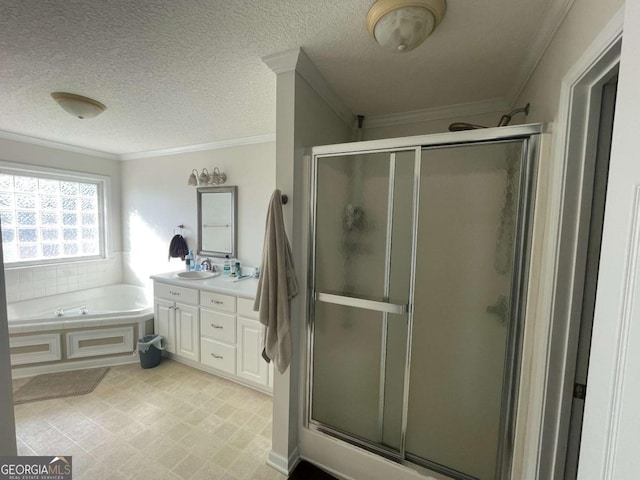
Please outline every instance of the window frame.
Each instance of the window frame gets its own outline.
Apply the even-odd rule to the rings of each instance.
[[[52,180],[91,183],[97,185],[98,217],[98,223],[99,233],[98,237],[99,251],[98,255],[88,255],[58,258],[47,260],[43,259],[11,262],[3,262],[6,270],[40,266],[62,265],[90,261],[105,260],[109,259],[110,239],[109,208],[111,197],[111,179],[107,176],[93,173],[60,168],[54,168],[37,165],[7,162],[0,160],[0,174],[41,178]]]

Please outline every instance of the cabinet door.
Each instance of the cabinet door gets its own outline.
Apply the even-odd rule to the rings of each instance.
[[[187,359],[199,362],[200,358],[199,352],[200,346],[199,321],[199,310],[197,307],[176,303],[175,311],[176,333],[176,354]]]
[[[238,316],[237,321],[237,376],[242,378],[264,386],[268,385],[268,365],[262,357],[262,349],[263,327],[258,321]]]
[[[154,332],[164,337],[164,346],[167,351],[171,353],[175,353],[175,315],[174,302],[162,299],[156,298],[154,300]]]

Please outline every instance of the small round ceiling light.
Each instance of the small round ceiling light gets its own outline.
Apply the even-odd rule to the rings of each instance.
[[[371,8],[367,15],[367,27],[369,32],[382,47],[398,53],[408,52],[420,45],[434,30],[442,20],[446,12],[446,0],[378,0]]]
[[[62,92],[55,92],[50,95],[65,111],[80,119],[87,119],[96,117],[101,113],[106,110],[106,106],[100,102],[90,98],[70,93]]]

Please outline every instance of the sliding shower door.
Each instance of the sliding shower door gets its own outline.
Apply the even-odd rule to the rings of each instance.
[[[410,296],[411,258],[413,231],[415,173],[417,149],[406,151],[377,153],[323,158],[317,163],[315,297],[311,403],[312,419],[337,434],[341,433],[399,455],[401,444],[408,320],[407,309]]]
[[[511,369],[516,358],[512,345],[516,338],[516,323],[512,314],[515,280],[521,274],[513,268],[517,262],[517,224],[523,154],[523,141],[424,149],[421,162],[418,240],[411,349],[406,446],[406,456],[413,461],[458,478],[498,479],[507,435],[507,421],[510,396],[514,387]]]
[[[337,437],[407,465],[418,465],[458,480],[489,480],[510,478],[526,278],[527,226],[533,143],[529,134],[521,137],[421,146],[401,150],[314,154],[313,232],[309,346],[308,424],[313,429]]]

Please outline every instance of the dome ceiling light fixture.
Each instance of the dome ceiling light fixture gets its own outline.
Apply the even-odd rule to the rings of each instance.
[[[446,0],[378,0],[370,9],[366,18],[368,31],[383,48],[399,53],[409,52],[419,46],[435,29],[442,20],[446,12]]]
[[[96,117],[101,113],[106,110],[106,106],[100,102],[90,98],[75,94],[63,92],[55,92],[50,95],[62,108],[70,114],[80,119],[87,119]]]

